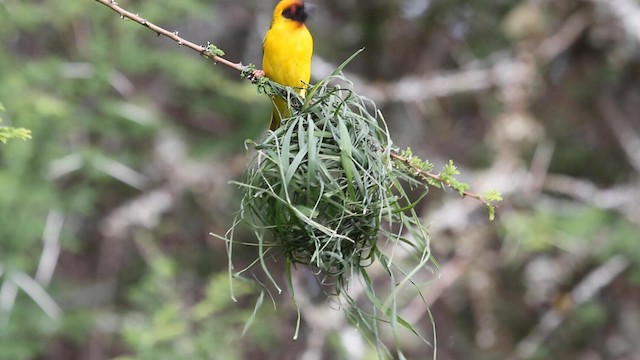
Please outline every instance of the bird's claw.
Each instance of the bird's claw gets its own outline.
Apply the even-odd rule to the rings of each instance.
[[[250,79],[253,82],[255,82],[266,75],[264,71],[262,70],[257,69],[255,70],[254,70]]]

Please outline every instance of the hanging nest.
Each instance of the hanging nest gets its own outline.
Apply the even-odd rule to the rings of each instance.
[[[399,202],[407,200],[399,180],[403,179],[414,185],[427,189],[411,177],[396,169],[390,156],[391,142],[383,118],[370,101],[354,93],[346,79],[336,74],[310,88],[307,102],[289,88],[272,85],[276,94],[287,99],[294,116],[282,121],[282,126],[267,136],[261,143],[252,143],[257,151],[250,164],[243,182],[238,183],[244,193],[239,217],[259,231],[262,251],[276,250],[282,253],[290,263],[310,266],[323,275],[340,278],[357,267],[368,266],[379,254],[377,242],[382,238],[395,241],[403,236],[399,233],[392,234],[382,225],[404,224],[403,231],[411,230],[419,236],[411,242],[423,251],[427,248],[427,235],[423,228],[416,227],[417,221],[407,221],[401,212],[411,210]],[[346,87],[330,87],[326,85],[331,79],[346,83]],[[273,235],[267,242],[262,235],[266,231]]]
[[[392,143],[382,115],[371,101],[354,93],[350,82],[339,74],[344,63],[333,75],[308,88],[306,99],[302,99],[293,90],[268,81],[260,85],[264,92],[287,99],[293,116],[282,121],[282,125],[260,142],[248,141],[255,153],[243,180],[236,183],[242,191],[242,201],[233,226],[222,238],[227,242],[231,275],[239,276],[258,263],[275,288],[281,289],[270,273],[266,258],[277,253],[285,257],[290,286],[291,266],[305,265],[334,285],[333,294],[340,295],[346,300],[349,316],[374,343],[381,345],[376,324],[384,315],[393,328],[397,323],[416,333],[409,323],[397,317],[395,296],[401,287],[411,283],[411,277],[430,261],[427,231],[420,223],[407,194],[407,188],[418,188],[426,195],[427,187],[415,179],[406,167],[395,164],[391,156]],[[233,236],[236,226],[246,223],[255,235],[258,257],[250,267],[234,273],[232,262]],[[389,278],[385,299],[378,299],[380,295],[367,273],[367,268],[377,261],[382,264]],[[346,291],[348,281],[356,277],[363,281],[364,292],[371,301],[371,308],[363,309]],[[411,254],[412,270],[394,268],[393,255],[399,246]],[[344,84],[340,86],[327,86],[331,82]]]
[[[384,132],[372,118],[351,111],[352,99],[348,90],[345,98],[340,97],[341,89],[331,89],[330,93],[317,94],[319,101],[305,108],[294,117],[283,121],[283,126],[254,147],[258,152],[250,166],[244,184],[243,208],[273,235],[270,246],[280,250],[291,263],[312,266],[324,275],[341,276],[347,271],[371,259],[378,239],[381,222],[390,205],[385,195],[393,185],[387,175],[392,170],[390,160],[383,152],[381,142]],[[367,115],[366,109],[360,108]]]

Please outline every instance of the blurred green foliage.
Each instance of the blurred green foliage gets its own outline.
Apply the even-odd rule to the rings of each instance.
[[[116,357],[121,360],[130,359],[174,359],[179,358],[210,359],[214,358],[229,359],[243,359],[243,352],[240,343],[239,331],[249,315],[246,310],[234,309],[237,305],[229,295],[229,278],[223,273],[213,276],[205,286],[202,298],[187,308],[182,303],[180,297],[181,291],[176,291],[182,286],[179,280],[175,261],[161,254],[158,249],[154,249],[150,238],[146,239],[142,236],[136,240],[140,245],[149,248],[147,253],[152,254],[149,265],[150,270],[136,286],[130,289],[127,297],[136,311],[127,312],[122,319],[122,337],[135,355]],[[248,283],[237,281],[234,285],[234,292],[239,299],[253,292]],[[242,341],[252,341],[251,331]],[[269,337],[269,333],[261,333],[265,337]]]
[[[5,143],[10,139],[14,138],[24,140],[31,139],[31,134],[30,130],[23,128],[19,128],[3,126],[0,126],[0,142]],[[0,105],[0,112],[3,112],[5,110],[1,102]],[[3,120],[0,118],[0,122]]]
[[[31,129],[32,141],[11,140],[0,144],[0,359],[172,359],[176,358],[271,359],[298,358],[308,351],[315,328],[303,318],[300,340],[291,341],[296,317],[287,294],[273,296],[279,310],[263,305],[247,335],[239,337],[257,296],[248,285],[238,282],[239,303],[230,301],[225,246],[207,235],[228,230],[238,203],[230,179],[239,179],[245,167],[244,139],[259,139],[267,129],[270,103],[232,70],[216,65],[91,1],[55,0],[28,1],[0,0],[0,99],[4,106],[2,126]],[[442,71],[480,70],[502,60],[532,59],[535,74],[525,86],[506,89],[495,84],[481,90],[473,88],[412,103],[379,101],[398,147],[411,147],[417,156],[429,158],[439,168],[450,158],[462,169],[485,168],[501,173],[495,186],[506,195],[491,226],[467,214],[467,200],[459,200],[442,216],[430,218],[449,197],[430,196],[422,212],[433,230],[432,252],[443,268],[443,278],[419,280],[432,304],[441,359],[509,357],[546,311],[590,273],[615,256],[623,256],[631,267],[582,306],[562,308],[563,323],[539,346],[534,358],[622,358],[638,353],[637,304],[640,259],[638,209],[626,200],[636,198],[638,170],[598,99],[612,101],[632,130],[639,133],[637,120],[640,46],[608,9],[608,2],[561,1],[357,1],[325,0],[308,25],[315,37],[316,54],[335,64],[363,46],[367,49],[347,70],[362,77],[362,88],[370,87],[382,94],[399,79],[440,77]],[[192,0],[164,2],[135,0],[121,1],[121,5],[199,44],[216,43],[230,60],[259,64],[261,36],[268,26],[273,2]],[[326,358],[348,358],[353,355],[341,331],[331,328],[321,349]],[[593,185],[593,198],[582,196],[580,185],[550,189],[543,179],[546,173]],[[567,48],[542,65],[530,52],[550,38]],[[429,358],[433,349],[406,344],[410,358]],[[584,29],[574,38],[558,31],[583,20]],[[554,145],[546,168],[537,150],[545,143]],[[426,334],[430,329],[423,308],[415,306],[405,310],[423,320]],[[312,295],[319,285],[301,275],[301,286]],[[249,265],[255,254],[239,252],[238,268]],[[323,308],[335,305],[316,295],[311,302]],[[523,132],[522,138],[495,135],[501,130]],[[370,347],[364,346],[362,359],[376,358]],[[526,98],[509,103],[509,96],[523,92]],[[486,342],[486,332],[495,335],[495,343]],[[520,129],[522,118],[535,124]],[[59,318],[50,306],[62,308]]]
[[[242,149],[244,139],[262,131],[269,104],[257,97],[251,84],[238,81],[238,76],[166,41],[90,1],[54,1],[26,2],[10,0],[0,3],[0,96],[7,109],[2,118],[31,130],[35,141],[24,142],[10,141],[0,149],[0,289],[14,287],[10,274],[13,269],[35,275],[40,258],[45,221],[50,209],[64,212],[65,226],[59,238],[63,261],[69,261],[69,266],[59,266],[47,292],[63,306],[66,315],[59,321],[50,319],[20,287],[14,303],[0,310],[0,359],[27,359],[40,357],[68,342],[81,350],[101,326],[122,335],[115,339],[114,350],[104,349],[105,354],[117,355],[120,348],[140,359],[175,359],[188,352],[196,358],[210,358],[219,355],[226,359],[242,358],[242,348],[228,345],[239,340],[237,333],[227,329],[243,324],[244,313],[221,311],[232,306],[225,277],[213,276],[207,291],[189,314],[182,313],[182,300],[171,286],[179,286],[178,278],[190,269],[160,255],[144,268],[137,262],[125,261],[121,273],[100,274],[94,265],[110,253],[96,240],[103,235],[99,225],[117,206],[142,191],[122,181],[105,164],[107,160],[140,172],[149,186],[159,186],[167,181],[152,153],[162,130],[176,133],[190,144],[188,156],[206,157],[212,163],[215,153],[233,153]],[[177,22],[181,28],[191,21],[208,21],[212,6],[207,1],[170,2],[160,6],[153,2],[137,2],[129,4],[156,22],[166,25]],[[113,276],[126,282],[109,292],[104,300],[82,300],[92,289],[92,283],[101,283]],[[153,236],[160,240],[182,225],[167,217]],[[201,243],[208,233],[206,212],[201,209],[193,233],[199,234]],[[208,266],[221,271],[225,264],[219,263]],[[211,32],[211,39],[225,37]],[[133,250],[130,244],[125,246],[126,252]]]
[[[636,225],[614,212],[588,206],[580,206],[576,208],[574,204],[566,203],[551,207],[545,206],[518,214],[505,223],[506,236],[514,241],[528,252],[546,252],[558,249],[569,251],[578,251],[586,247],[597,249],[595,255],[601,262],[617,253],[624,252],[627,256],[636,266],[640,265],[640,248],[631,245],[640,243],[640,236]]]

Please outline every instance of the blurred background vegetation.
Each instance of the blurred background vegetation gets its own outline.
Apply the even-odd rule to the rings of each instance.
[[[239,194],[227,181],[241,177],[247,161],[243,140],[259,138],[267,129],[270,103],[234,71],[212,63],[132,22],[123,20],[98,2],[67,0],[0,0],[0,102],[4,104],[3,125],[30,128],[34,139],[0,144],[0,359],[372,359],[375,353],[302,269],[298,275],[302,310],[301,338],[292,340],[296,314],[287,294],[275,296],[277,307],[263,306],[247,335],[239,336],[256,299],[255,288],[242,282],[233,283],[240,302],[230,300],[225,245],[207,234],[224,232],[230,225]],[[439,359],[636,359],[640,348],[640,185],[640,4],[635,0],[564,0],[459,1],[449,0],[316,0],[320,8],[307,25],[315,36],[314,79],[322,78],[359,47],[367,48],[346,70],[360,93],[374,99],[385,115],[396,143],[441,166],[452,158],[462,169],[464,178],[476,192],[495,187],[506,196],[493,223],[478,202],[435,191],[419,206],[441,269],[421,286],[434,319]],[[261,44],[275,1],[122,1],[120,5],[194,42],[217,44],[230,60],[261,64]],[[407,301],[402,313],[434,340],[428,313],[421,300]],[[400,345],[411,359],[431,358],[434,350],[413,337],[404,338]],[[237,257],[249,261],[256,253],[242,248]]]

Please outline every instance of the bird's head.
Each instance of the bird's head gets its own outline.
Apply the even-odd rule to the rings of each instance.
[[[310,4],[306,4],[300,0],[281,0],[277,5],[274,11],[273,15],[273,19],[282,19],[286,21],[291,21],[303,24],[306,20],[311,10],[314,6]]]

